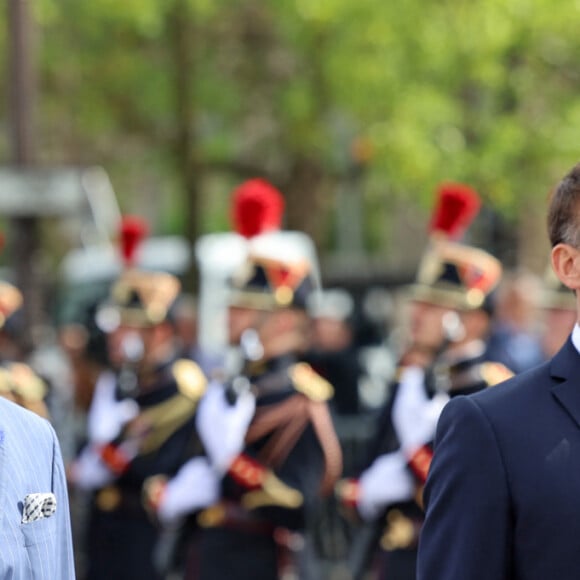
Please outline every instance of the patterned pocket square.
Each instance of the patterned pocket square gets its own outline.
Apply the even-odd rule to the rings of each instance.
[[[22,517],[22,523],[30,523],[40,519],[49,517],[56,512],[56,496],[52,493],[32,493],[25,496]]]

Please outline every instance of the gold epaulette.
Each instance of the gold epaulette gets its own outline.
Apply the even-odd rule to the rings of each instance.
[[[47,386],[43,379],[38,376],[29,366],[23,363],[10,363],[9,370],[13,380],[13,388],[15,393],[25,401],[30,402],[36,402],[43,401],[47,393]]]
[[[305,363],[297,363],[291,367],[289,374],[295,389],[299,392],[305,395],[312,400],[320,402],[326,401],[332,398],[334,394],[334,390],[331,384],[315,372],[309,364]]]
[[[481,364],[480,368],[481,376],[487,384],[487,386],[494,386],[507,380],[513,377],[514,373],[504,365],[502,363],[494,362],[486,362]]]
[[[5,367],[0,367],[0,394],[5,395],[13,393],[14,387],[13,380],[10,372]]]
[[[171,370],[176,381],[179,392],[192,401],[197,401],[204,395],[207,385],[207,380],[201,368],[193,361],[186,359],[179,359],[173,365]]]
[[[47,394],[48,388],[44,380],[30,367],[24,363],[14,362],[10,362],[5,368],[7,375],[2,378],[0,382],[7,380],[11,387],[9,393],[4,391],[3,395],[25,408],[44,418],[49,419],[49,412],[46,404],[44,400]],[[0,389],[1,393],[7,386],[5,383]]]
[[[134,437],[140,432],[144,431],[148,434],[141,440],[140,453],[145,454],[152,452],[162,446],[168,438],[190,420],[195,412],[199,401],[205,392],[207,384],[205,376],[197,364],[187,359],[179,359],[171,366],[171,373],[176,381],[178,392],[169,398],[153,406],[147,408],[140,413],[139,417],[128,425],[125,431],[127,436]]]

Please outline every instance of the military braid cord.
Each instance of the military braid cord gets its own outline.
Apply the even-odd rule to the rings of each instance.
[[[342,471],[342,454],[340,444],[335,433],[328,407],[325,403],[313,401],[304,395],[300,394],[295,394],[280,403],[269,405],[258,409],[246,436],[246,443],[250,444],[259,440],[268,434],[273,434],[259,454],[259,458],[265,465],[275,468],[283,464],[292,449],[308,425],[312,424],[324,456],[325,469],[320,488],[321,493],[326,495],[332,492],[334,486]]]

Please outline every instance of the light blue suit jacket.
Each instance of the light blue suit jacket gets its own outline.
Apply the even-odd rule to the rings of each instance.
[[[45,420],[0,397],[0,580],[69,580],[75,578],[69,509],[65,476],[59,445],[51,425]],[[56,497],[56,512],[50,516],[30,523],[22,523],[23,502],[26,495],[32,493],[53,493]]]

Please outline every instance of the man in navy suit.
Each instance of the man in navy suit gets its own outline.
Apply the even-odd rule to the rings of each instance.
[[[580,327],[577,323],[570,338],[552,360],[499,386],[468,397],[456,397],[445,407],[438,425],[435,452],[425,490],[426,519],[420,541],[417,580],[578,580],[580,572]],[[549,202],[548,227],[552,250],[552,263],[555,273],[562,283],[577,294],[580,287],[580,163],[564,178],[553,192]]]

